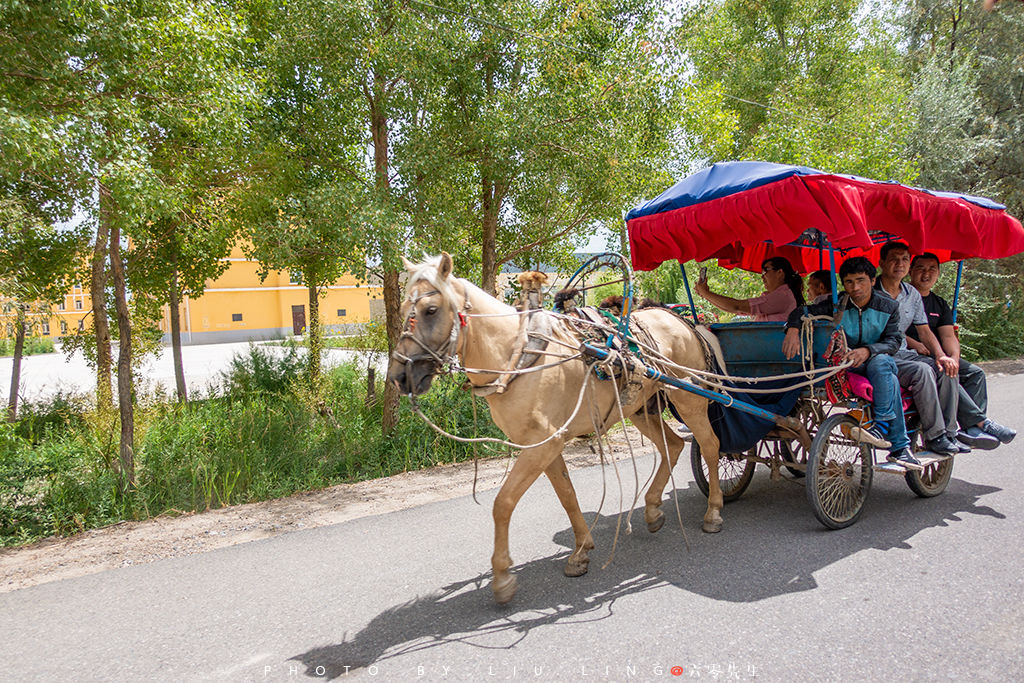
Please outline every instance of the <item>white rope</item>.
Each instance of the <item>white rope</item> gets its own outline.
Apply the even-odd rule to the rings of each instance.
[[[439,434],[462,443],[496,443],[521,450],[535,448],[545,444],[559,436],[563,435],[578,413],[583,402],[583,398],[589,386],[590,379],[593,373],[594,367],[590,365],[587,369],[574,410],[566,422],[545,439],[533,444],[525,445],[491,437],[466,438],[457,436],[444,430],[433,422],[420,410],[413,394],[408,394],[413,411]]]

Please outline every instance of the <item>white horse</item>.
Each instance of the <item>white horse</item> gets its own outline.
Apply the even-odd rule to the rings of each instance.
[[[620,421],[615,382],[591,379],[587,388],[589,368],[580,359],[556,364],[567,349],[550,343],[537,363],[555,366],[518,376],[504,391],[486,396],[493,421],[516,444],[542,444],[522,450],[494,502],[493,594],[499,604],[511,600],[516,590],[508,539],[510,517],[517,503],[542,472],[546,474],[569,517],[575,537],[575,548],[564,570],[567,576],[581,576],[588,570],[589,552],[594,546],[562,456],[563,446],[570,438],[594,433],[595,420],[604,430]],[[509,362],[523,350],[517,347],[520,329],[518,312],[463,279],[452,277],[452,259],[446,253],[420,264],[405,263],[409,276],[402,314],[406,323],[390,362],[387,381],[396,383],[401,393],[418,395],[428,391],[433,377],[449,357],[458,356],[463,367],[496,370],[493,375],[470,374],[470,382],[479,387],[513,369]],[[629,392],[622,405],[623,414],[660,450],[661,462],[645,498],[644,518],[650,532],[656,532],[665,523],[661,508],[664,490],[685,441],[664,423],[658,407],[647,408],[658,391],[664,391],[693,434],[707,463],[710,493],[702,527],[705,532],[720,532],[723,500],[718,481],[719,442],[707,417],[707,400],[695,394],[643,379],[638,391]],[[695,330],[666,309],[651,308],[635,311],[631,318],[649,333],[660,353],[677,365],[705,370],[705,349]],[[562,340],[573,350],[582,341],[569,325],[547,313],[538,313],[551,317],[552,337]],[[582,407],[570,421],[582,391]]]

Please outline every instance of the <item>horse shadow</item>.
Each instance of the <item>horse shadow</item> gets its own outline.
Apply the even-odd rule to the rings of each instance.
[[[707,501],[693,485],[671,492],[663,507],[668,519],[658,534],[647,533],[640,508],[632,512],[633,533],[624,533],[625,519],[617,514],[586,513],[601,548],[592,552],[589,574],[575,579],[565,578],[561,570],[575,541],[570,527],[557,532],[553,539],[568,550],[515,566],[520,589],[509,606],[495,605],[490,590],[490,572],[443,586],[434,592],[384,610],[357,632],[335,644],[313,648],[290,659],[304,664],[307,675],[332,679],[404,655],[457,642],[487,649],[510,650],[538,627],[607,619],[613,614],[615,603],[621,598],[669,586],[717,600],[750,603],[790,593],[817,589],[814,572],[863,550],[910,549],[909,539],[924,529],[953,525],[966,514],[1005,518],[1001,513],[980,503],[981,497],[1001,489],[953,479],[944,495],[922,500],[908,491],[901,478],[885,475],[883,482],[877,477],[863,517],[856,525],[840,531],[827,531],[813,518],[800,483],[769,482],[766,476],[757,477],[744,497],[724,508],[725,528],[721,534],[705,535],[697,529]],[[617,524],[620,530],[611,556]]]

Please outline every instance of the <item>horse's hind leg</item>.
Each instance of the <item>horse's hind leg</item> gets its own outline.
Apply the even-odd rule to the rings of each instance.
[[[553,458],[561,453],[563,442],[557,439],[543,446],[522,451],[512,468],[504,484],[495,498],[492,512],[494,523],[494,551],[492,557],[492,568],[493,572],[492,589],[496,601],[500,604],[508,603],[515,594],[517,587],[515,578],[510,572],[512,561],[509,550],[509,527],[510,519],[516,505],[522,496],[548,466]]]
[[[575,537],[575,549],[569,558],[564,571],[566,576],[574,577],[583,575],[588,571],[589,559],[588,552],[595,547],[593,540],[580,508],[576,494],[568,473],[563,456],[560,452],[557,457],[549,464],[545,471],[558,497],[569,517]]]
[[[646,437],[655,444],[661,456],[657,472],[645,497],[645,505],[644,518],[651,533],[658,531],[664,524],[665,518],[661,508],[663,492],[671,471],[677,461],[685,442],[675,431],[668,426],[659,414],[642,409],[630,418],[635,427]]]

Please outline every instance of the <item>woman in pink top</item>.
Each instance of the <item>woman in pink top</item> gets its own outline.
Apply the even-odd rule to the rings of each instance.
[[[760,296],[748,299],[736,299],[711,292],[705,278],[696,283],[695,290],[697,294],[724,311],[737,314],[752,315],[754,321],[785,321],[789,313],[804,302],[802,280],[785,257],[772,257],[763,262],[761,275],[765,290]]]

